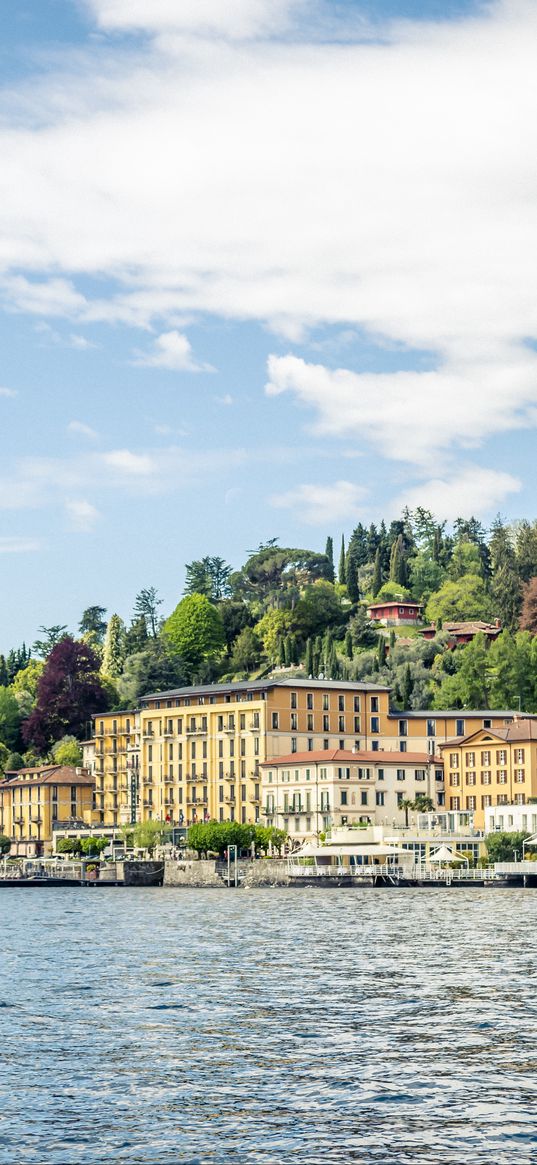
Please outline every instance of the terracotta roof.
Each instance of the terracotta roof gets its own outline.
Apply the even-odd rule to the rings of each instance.
[[[390,765],[402,767],[406,764],[416,765],[443,764],[442,758],[434,757],[422,752],[414,752],[359,750],[359,751],[332,749],[296,753],[275,757],[261,763],[260,767],[276,767],[308,764],[309,763],[366,763],[377,764],[383,767]]]
[[[268,678],[263,680],[207,684],[154,692],[141,697],[141,704],[144,709],[148,701],[195,696],[221,696],[236,694],[243,692],[253,694],[277,688],[289,688],[333,691],[380,692],[392,691],[390,686],[358,681],[354,682],[341,680],[324,680],[297,677],[293,678]],[[96,720],[103,718],[103,714],[96,714],[91,719]]]
[[[406,606],[409,607],[423,609],[423,604],[411,600],[402,599],[398,600],[392,600],[380,601],[376,603],[371,603],[367,605],[367,609],[371,610],[377,608]]]
[[[9,784],[10,787],[18,784],[26,785],[30,783],[28,778],[32,778],[32,784],[89,785],[94,785],[94,779],[88,771],[84,769],[77,770],[74,766],[62,766],[46,765],[25,768],[18,770],[7,771],[4,780],[0,785]]]
[[[434,623],[418,630],[420,634],[432,631],[442,631],[453,634],[476,634],[480,632],[497,635],[504,629],[500,626],[478,620],[463,622],[445,622],[441,629],[437,629]]]

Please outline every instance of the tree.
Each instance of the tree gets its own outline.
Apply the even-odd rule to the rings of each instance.
[[[323,633],[328,626],[335,628],[341,623],[343,616],[341,601],[334,585],[326,580],[319,580],[306,587],[302,596],[296,605],[294,613],[293,626],[288,629],[290,634],[293,630],[297,631],[305,638]]]
[[[413,805],[414,811],[422,813],[433,812],[435,808],[434,802],[432,798],[422,793],[418,793],[415,798]]]
[[[390,580],[402,586],[406,586],[407,580],[406,555],[403,536],[401,532],[392,545],[389,570],[390,576]]]
[[[5,835],[0,834],[0,855],[4,856],[8,854],[11,848],[11,839]]]
[[[522,585],[516,568],[515,553],[511,534],[499,517],[493,522],[489,548],[492,570],[491,598],[494,604],[496,613],[500,618],[504,626],[511,630],[515,629],[518,625],[522,601]]]
[[[208,556],[200,560],[196,560],[186,566],[184,593],[188,595],[196,593],[205,595],[213,602],[217,602],[225,598],[229,598],[231,593],[230,580],[232,571],[230,566],[221,558],[214,556]]]
[[[80,840],[80,849],[82,854],[87,857],[98,857],[109,844],[109,839],[105,837],[88,836]]]
[[[405,587],[390,580],[385,582],[377,593],[376,598],[376,602],[391,601],[400,599],[411,599],[410,591]]]
[[[330,564],[330,568],[328,576],[329,581],[333,583],[335,581],[334,558],[333,538],[329,536],[326,541],[325,556]]]
[[[351,541],[347,555],[346,568],[346,583],[348,596],[352,603],[357,603],[360,598],[360,594],[358,572],[360,564],[355,545]]]
[[[306,643],[305,660],[305,672],[308,677],[314,678],[315,673],[313,644],[311,638],[308,638]]]
[[[134,617],[133,622],[137,619],[144,619],[148,634],[155,638],[158,634],[159,630],[158,606],[162,605],[163,600],[158,597],[158,593],[156,587],[148,587],[141,590],[136,597],[134,607]]]
[[[22,733],[24,741],[28,744],[33,744],[42,752],[46,752],[54,742],[59,740],[67,734],[77,737],[86,736],[91,715],[107,708],[108,698],[98,673],[99,660],[88,644],[66,637],[53,648],[38,684],[37,708],[24,723]]]
[[[427,602],[432,592],[439,590],[445,580],[445,571],[441,565],[425,551],[419,551],[410,562],[409,571],[409,578],[412,597],[417,601]]]
[[[98,644],[102,644],[107,626],[105,618],[106,608],[98,605],[85,609],[82,615],[79,625],[79,630],[82,635],[87,635]]]
[[[454,581],[461,579],[468,575],[474,575],[484,579],[484,571],[482,557],[480,553],[479,548],[476,544],[467,540],[462,540],[455,545],[448,569],[449,578]]]
[[[523,583],[528,583],[532,577],[537,577],[537,520],[531,523],[526,520],[519,523],[515,530],[515,552],[517,573]]]
[[[125,632],[125,658],[142,651],[147,646],[149,642],[154,642],[154,637],[150,639],[148,634],[146,620],[144,616],[138,616],[132,620],[130,625]]]
[[[447,580],[438,591],[431,595],[426,610],[426,616],[431,621],[442,619],[444,623],[451,621],[461,621],[479,619],[485,620],[491,617],[491,604],[485,590],[485,586],[482,578],[470,574],[455,581]]]
[[[345,653],[348,659],[352,660],[354,652],[353,649],[353,645],[352,634],[348,628],[345,635]]]
[[[409,811],[414,810],[415,806],[414,801],[409,798],[404,798],[401,800],[400,807],[404,810],[405,816],[405,825],[408,829],[409,821]]]
[[[372,581],[372,594],[375,599],[382,585],[382,577],[381,554],[380,549],[378,546],[375,553],[373,580]]]
[[[56,843],[56,853],[74,855],[80,855],[82,851],[82,846],[80,838],[66,837],[62,837]]]
[[[145,649],[129,656],[126,660],[123,672],[116,680],[117,689],[122,707],[131,707],[135,705],[141,697],[152,692],[167,690],[184,686],[190,682],[192,671],[191,665],[184,660],[175,652],[170,644],[163,640],[150,638],[146,640]]]
[[[47,628],[43,626],[39,627],[38,632],[45,637],[34,642],[32,650],[43,659],[46,659],[57,644],[67,637],[67,625],[55,625]]]
[[[169,826],[165,822],[155,819],[149,819],[135,825],[133,831],[134,844],[136,848],[146,850],[152,854],[157,845],[166,843],[171,836],[171,831]]]
[[[214,660],[222,654],[225,646],[224,628],[221,617],[217,609],[205,596],[194,594],[188,596],[181,601],[166,621],[163,628],[164,635],[177,653],[194,666],[205,660]]]
[[[8,753],[5,759],[4,768],[4,772],[12,772],[17,771],[23,768],[25,764],[24,759],[20,753],[16,751],[13,751]]]
[[[529,579],[523,590],[523,596],[522,609],[520,617],[520,629],[528,631],[535,635],[537,632],[537,576]]]
[[[233,650],[231,660],[232,670],[250,672],[259,664],[262,650],[260,639],[253,629],[249,627],[245,627],[239,634],[233,646]]]
[[[110,619],[106,628],[102,665],[102,673],[115,680],[122,673],[126,656],[126,635],[124,622],[118,614],[113,614]]]
[[[26,693],[34,703],[37,698],[37,692],[39,681],[45,666],[44,660],[35,660],[31,659],[26,666],[18,671],[12,683],[12,690],[18,696]]]
[[[11,688],[0,687],[0,741],[11,749],[15,748],[18,744],[20,739],[21,713],[17,699]]]
[[[79,744],[75,737],[66,735],[53,746],[52,753],[55,763],[61,765],[79,767],[82,763],[82,752]]]
[[[346,585],[346,564],[345,541],[344,535],[342,535],[338,572],[338,582],[342,585]]]
[[[413,682],[411,666],[408,662],[405,667],[401,692],[403,708],[406,709],[410,709],[413,687]]]
[[[522,857],[522,844],[530,835],[526,832],[521,831],[509,832],[498,831],[487,835],[485,840],[489,861],[493,863],[500,862],[513,862]]]
[[[446,676],[443,680],[437,693],[434,698],[434,708],[489,708],[489,650],[485,636],[479,632],[466,647],[459,648],[454,652],[455,674]]]
[[[8,686],[9,682],[9,678],[6,660],[4,655],[0,655],[0,686]]]
[[[296,625],[295,613],[287,610],[270,609],[257,624],[256,631],[263,644],[265,652],[270,661],[274,662],[278,661],[280,645],[285,636],[295,629]]]

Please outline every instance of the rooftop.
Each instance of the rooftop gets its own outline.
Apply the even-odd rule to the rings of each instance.
[[[337,749],[300,752],[274,757],[261,763],[260,767],[275,767],[321,763],[329,764],[334,763],[347,764],[351,762],[373,764],[382,767],[392,766],[403,767],[407,764],[425,766],[431,764],[443,764],[442,758],[432,756],[427,753],[419,752],[413,752],[358,750],[357,751]]]
[[[400,598],[400,599],[379,601],[375,603],[368,603],[368,609],[373,609],[376,607],[393,607],[408,606],[415,608],[423,609],[423,604],[409,599]]]
[[[88,770],[73,766],[51,765],[37,766],[8,771],[5,774],[4,780],[0,782],[0,787],[8,784],[11,786],[31,783],[39,784],[94,785],[94,780]]]
[[[483,730],[494,738],[508,742],[516,742],[537,741],[537,718],[534,716],[530,718],[519,718],[504,727],[487,729]],[[479,732],[475,731],[472,733],[453,738],[443,744],[438,744],[441,749],[457,746],[473,740],[478,736]]]
[[[495,718],[533,720],[537,720],[537,715],[516,710],[505,710],[487,709],[477,710],[461,708],[457,709],[445,710],[428,709],[420,710],[389,711],[389,719],[411,719],[428,718],[432,719],[453,718],[461,719],[478,718],[491,719]]]
[[[147,694],[141,698],[142,705],[151,700],[184,697],[202,695],[221,695],[243,692],[260,692],[279,687],[295,689],[306,689],[333,690],[388,692],[392,689],[388,686],[368,683],[300,678],[272,679],[268,678],[263,680],[210,684],[184,687]],[[99,715],[93,718],[98,719]]]

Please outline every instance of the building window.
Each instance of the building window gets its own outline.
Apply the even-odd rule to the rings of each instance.
[[[345,732],[345,717],[343,716],[339,716],[338,721],[338,730],[341,732]]]
[[[371,733],[378,733],[380,729],[379,726],[379,717],[375,716],[371,716]]]
[[[374,739],[371,743],[371,751],[379,751],[379,741]]]
[[[313,751],[314,747],[314,740],[312,737],[308,737],[307,744],[307,750],[309,751]]]
[[[525,780],[525,769],[515,769],[514,777],[515,783],[523,783]]]
[[[341,790],[341,805],[343,806],[347,806],[348,802],[348,795],[346,790]]]
[[[426,732],[428,737],[436,737],[436,721],[433,719],[427,719],[426,726]]]
[[[483,795],[481,798],[481,805],[483,809],[484,809],[492,805],[492,799],[491,795]]]
[[[385,803],[385,794],[383,790],[376,790],[376,806],[383,807]]]
[[[327,693],[323,694],[323,710],[328,712],[329,708],[329,697]]]
[[[297,738],[293,736],[291,739],[291,753],[296,753],[297,751]]]
[[[466,806],[467,810],[476,810],[476,796],[470,796],[466,798]]]
[[[323,714],[323,731],[329,731],[330,729],[329,720],[329,716],[325,714],[324,716]]]
[[[353,701],[353,705],[354,711],[356,713],[360,712],[360,698],[359,696],[355,696]]]
[[[417,769],[415,772],[415,782],[424,782],[426,778],[425,770]]]
[[[405,770],[403,769],[397,769],[397,781],[401,781],[400,782],[405,780]]]
[[[345,699],[343,695],[339,695],[338,698],[338,709],[340,712],[344,712],[345,708]]]
[[[491,754],[489,750],[481,751],[481,766],[485,767],[489,766],[491,762]]]
[[[313,697],[312,693],[308,693],[307,696],[307,709],[309,710],[313,710]]]
[[[404,736],[408,735],[408,722],[405,718],[404,720],[399,720],[399,736]]]
[[[523,748],[515,749],[515,763],[520,764],[524,764],[525,758],[525,752]]]
[[[481,783],[484,785],[490,785],[492,779],[490,770],[485,770],[487,771],[482,771],[481,778]]]
[[[465,721],[462,719],[456,719],[456,726],[455,735],[461,737],[465,735]]]
[[[354,720],[354,732],[356,733],[360,733],[361,729],[360,724],[360,717],[355,715]]]
[[[279,713],[277,712],[272,712],[272,729],[276,731],[279,727]]]
[[[373,696],[372,698],[371,696],[371,712],[375,713],[379,711],[379,700],[377,696]]]
[[[466,773],[466,782],[468,786],[476,785],[476,775],[475,771]]]
[[[291,713],[291,731],[297,731],[298,729],[298,720],[297,713]]]
[[[368,791],[363,789],[361,791],[361,805],[363,806],[367,806],[368,804]]]
[[[290,703],[291,709],[296,709],[297,707],[297,693],[295,692],[291,692]]]
[[[450,769],[459,769],[459,759],[458,754],[451,753],[449,758],[450,764]]]
[[[450,798],[450,809],[455,811],[460,809],[460,797],[455,796]]]
[[[399,751],[403,753],[407,751],[407,741],[405,740],[400,740],[399,743]]]

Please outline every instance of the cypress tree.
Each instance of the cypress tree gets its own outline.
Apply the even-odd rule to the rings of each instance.
[[[360,598],[360,594],[358,582],[358,564],[356,552],[353,546],[351,545],[348,552],[346,562],[346,580],[347,592],[349,597],[353,603],[357,603]]]
[[[345,653],[348,659],[351,660],[353,659],[353,645],[351,632],[347,629],[345,636]]]
[[[389,641],[390,653],[392,653],[394,648],[396,644],[396,636],[394,628],[390,632]]]
[[[372,583],[372,594],[375,598],[381,588],[382,582],[381,556],[379,547],[377,549],[375,555],[373,576]]]
[[[8,671],[6,661],[4,655],[0,655],[0,686],[4,687],[8,686],[9,680]]]
[[[112,678],[116,678],[122,674],[125,658],[125,628],[122,620],[119,615],[113,613],[107,625],[103,652],[102,673]]]
[[[286,662],[285,651],[285,640],[283,636],[280,636],[278,643],[278,662],[280,666],[284,667]]]
[[[305,670],[308,677],[314,677],[315,673],[314,666],[314,660],[313,647],[311,638],[308,638],[306,643],[305,662]]]
[[[384,637],[381,635],[379,635],[377,649],[377,661],[379,670],[383,668],[385,663],[386,651],[386,645]]]
[[[333,540],[330,535],[327,539],[326,544],[325,555],[328,560],[330,565],[329,576],[329,581],[334,582],[335,578],[334,563],[333,544]]]
[[[338,580],[341,585],[346,585],[346,561],[345,542],[344,535],[342,535],[341,547],[338,572]]]

